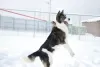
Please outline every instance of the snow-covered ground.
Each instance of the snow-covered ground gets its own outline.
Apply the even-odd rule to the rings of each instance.
[[[28,55],[29,54],[36,51],[42,44],[46,39],[49,34],[50,33],[40,33],[28,32],[8,31],[0,30],[0,67],[43,67],[42,63],[41,62],[38,57],[36,59],[34,63],[24,63],[21,58]],[[69,43],[69,44],[75,53],[75,56],[74,57],[70,57],[69,53],[61,46],[61,48],[60,48],[55,52],[53,56],[54,62],[52,66],[53,67],[100,67],[100,37],[95,37],[89,34],[85,34],[87,35],[80,36],[80,40],[79,41],[79,36],[73,35],[69,35],[68,39]]]

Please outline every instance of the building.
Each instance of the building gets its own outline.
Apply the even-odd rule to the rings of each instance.
[[[85,20],[87,21],[82,21],[82,25],[86,27],[87,31],[87,33],[89,33],[95,36],[99,36],[100,38],[100,17],[92,19]]]

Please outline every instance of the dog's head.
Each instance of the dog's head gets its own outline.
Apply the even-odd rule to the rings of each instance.
[[[52,21],[53,25],[53,26],[58,28],[67,34],[68,32],[68,21],[71,19],[68,19],[64,13],[64,10],[60,11],[62,12],[59,11],[56,16],[56,21]]]
[[[66,15],[65,13],[64,15],[64,11],[63,9],[61,13],[59,10],[56,16],[56,21],[57,22],[53,21],[53,25],[56,26],[57,23],[61,24],[65,23],[64,24],[68,26],[68,22],[70,19],[71,18],[67,18]]]

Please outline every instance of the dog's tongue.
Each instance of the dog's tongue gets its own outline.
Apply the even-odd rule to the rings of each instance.
[[[64,21],[64,24],[68,25],[68,22],[66,21]]]

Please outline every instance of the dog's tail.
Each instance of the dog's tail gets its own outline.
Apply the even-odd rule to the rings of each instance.
[[[37,51],[31,54],[26,57],[25,57],[22,59],[26,62],[33,62],[34,61],[36,57],[40,56],[41,51],[40,53],[40,51]]]
[[[26,57],[24,57],[24,61],[29,62],[33,62],[34,61],[36,57],[40,57],[41,60],[45,59],[43,58],[48,58],[48,55],[44,52],[39,50],[31,54]]]

